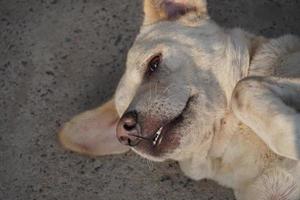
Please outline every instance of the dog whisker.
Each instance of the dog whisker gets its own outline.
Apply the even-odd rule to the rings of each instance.
[[[143,140],[150,141],[152,142],[152,136],[151,138],[149,137],[145,137],[133,134],[129,134],[129,135]]]
[[[174,85],[172,84],[171,84],[165,88],[162,93],[163,94],[167,93],[167,91]]]

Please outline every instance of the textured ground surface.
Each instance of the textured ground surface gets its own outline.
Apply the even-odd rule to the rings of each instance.
[[[87,200],[152,199],[171,199],[176,200],[183,199],[214,200],[233,199],[232,192],[209,181],[195,182],[183,177],[176,163],[151,163],[132,154],[92,159],[72,154],[63,150],[57,142],[56,134],[62,124],[75,114],[98,105],[111,96],[123,70],[126,53],[138,31],[141,20],[141,1],[136,0],[0,0],[0,199],[11,200],[56,200]],[[294,0],[209,0],[210,13],[217,22],[228,27],[239,26],[256,33],[261,33],[268,36],[275,36],[285,33],[300,34],[300,1]]]

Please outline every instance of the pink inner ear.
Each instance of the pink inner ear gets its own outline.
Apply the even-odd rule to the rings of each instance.
[[[163,2],[163,6],[168,17],[168,18],[173,19],[177,18],[191,11],[195,11],[197,9],[194,7],[192,7],[186,3],[187,2],[183,0],[178,2],[179,1],[173,0],[166,0]]]

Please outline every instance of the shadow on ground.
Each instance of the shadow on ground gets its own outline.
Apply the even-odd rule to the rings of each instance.
[[[0,144],[0,199],[11,200],[35,199],[60,200],[139,199],[155,200],[160,199],[213,199],[218,200],[233,199],[232,192],[209,181],[195,182],[185,178],[179,170],[176,163],[151,163],[131,154],[93,159],[80,156],[64,151],[57,142],[56,134],[62,124],[75,114],[99,105],[111,96],[123,71],[127,51],[136,36],[141,20],[141,1],[135,0],[38,0],[0,0]],[[209,4],[211,16],[219,23],[228,27],[239,26],[253,32],[271,36],[277,36],[284,33],[300,33],[300,1],[262,0],[226,0],[222,1],[210,0]]]

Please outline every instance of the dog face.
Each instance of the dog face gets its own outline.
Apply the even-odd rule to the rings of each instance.
[[[238,31],[233,31],[229,34],[209,19],[206,10],[206,2],[199,0],[144,0],[145,20],[140,32],[128,54],[126,71],[121,79],[113,100],[99,108],[82,114],[76,117],[65,126],[60,135],[61,142],[67,148],[79,152],[91,155],[101,155],[126,152],[129,148],[119,144],[118,140],[146,158],[157,161],[162,161],[168,159],[181,160],[189,158],[196,150],[198,156],[206,156],[210,147],[214,132],[214,126],[223,116],[236,83],[241,77],[244,72],[245,67],[249,66],[249,56],[247,39]]]
[[[117,133],[122,143],[130,145],[135,152],[149,159],[159,161],[171,158],[177,160],[186,158],[193,148],[201,149],[204,157],[207,152],[213,133],[213,125],[223,111],[226,104],[226,98],[217,76],[223,63],[228,63],[227,57],[224,56],[225,49],[224,44],[224,33],[212,22],[205,18],[196,19],[191,26],[182,19],[175,21],[163,20],[150,25],[144,25],[128,55],[126,71],[121,80],[115,95],[115,104],[121,119],[118,126]]]

